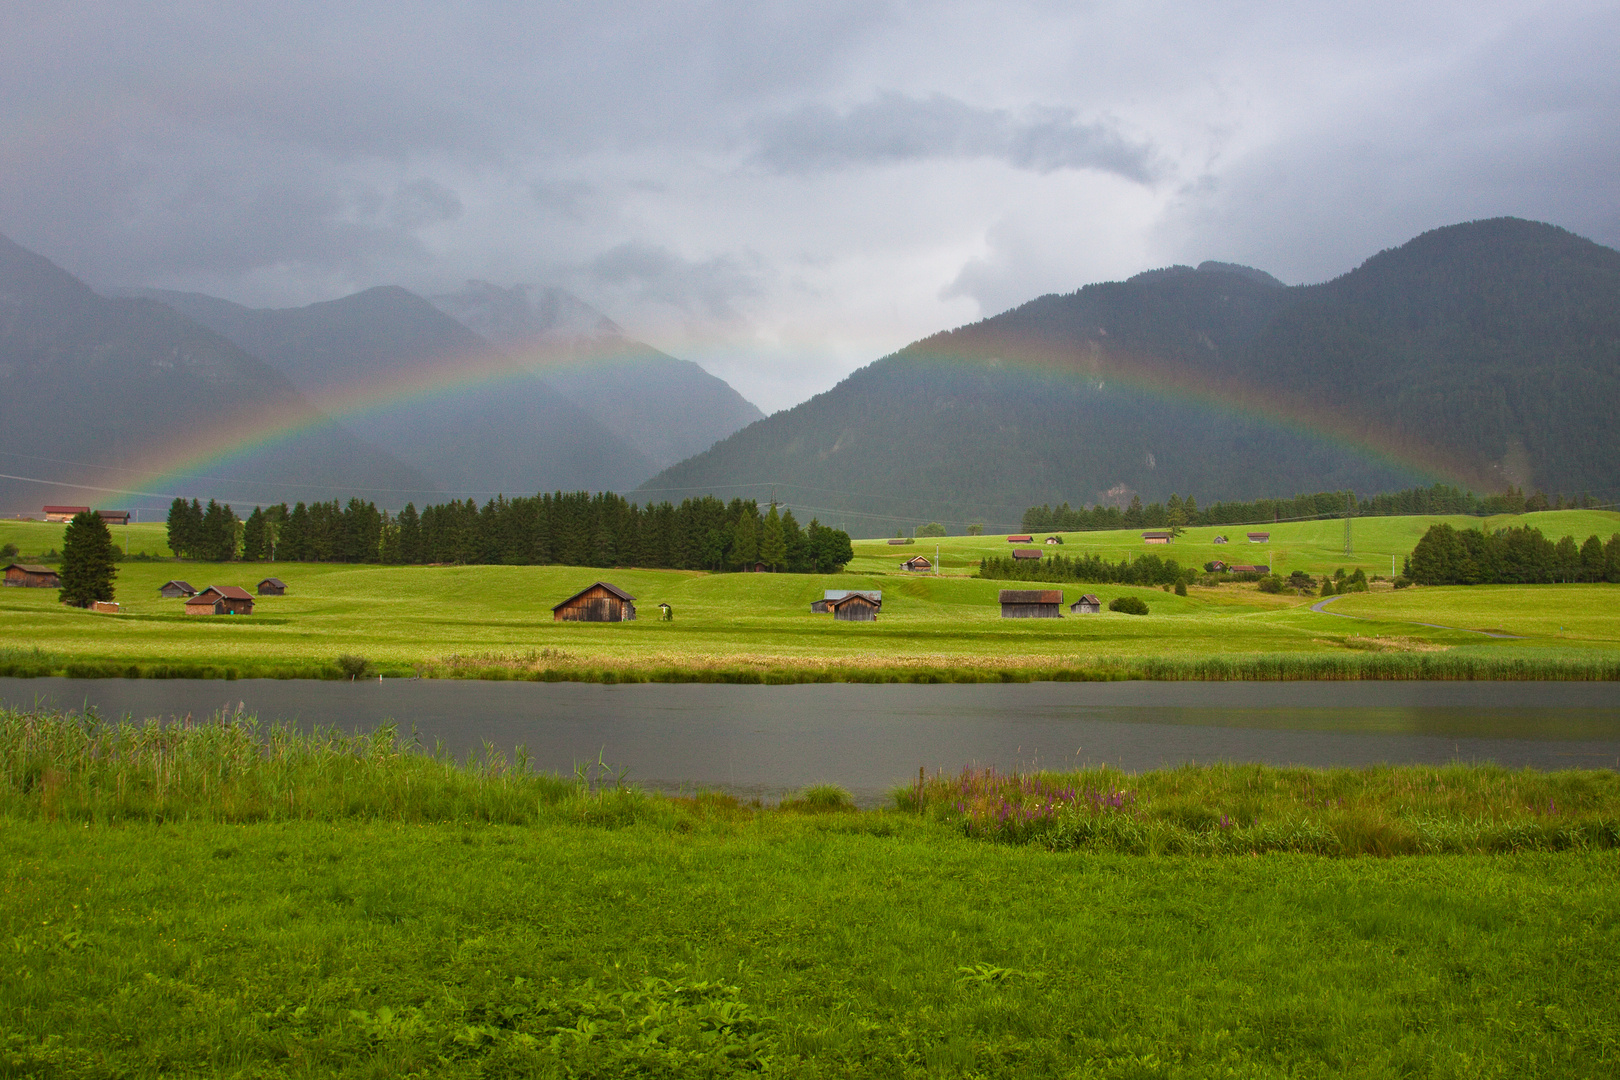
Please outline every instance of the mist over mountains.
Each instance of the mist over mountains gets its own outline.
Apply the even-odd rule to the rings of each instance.
[[[1347,488],[1371,492],[1444,478],[1488,492],[1513,486],[1617,495],[1620,434],[1612,416],[1620,394],[1620,254],[1554,226],[1497,218],[1434,230],[1322,285],[1286,287],[1262,271],[1218,263],[1167,268],[1039,299],[975,324],[925,339],[857,371],[830,391],[754,425],[648,481],[643,488],[661,498],[701,492],[777,499],[820,512],[823,519],[866,535],[936,519],[958,526],[977,520],[1016,527],[1024,507],[1194,495],[1203,501]]]

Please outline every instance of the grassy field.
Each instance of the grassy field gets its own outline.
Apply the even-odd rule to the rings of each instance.
[[[931,780],[927,814],[903,791],[886,811],[854,812],[829,790],[767,810],[713,795],[674,799],[532,775],[495,759],[466,768],[396,749],[387,739],[270,736],[239,723],[107,731],[50,716],[0,715],[0,1076],[524,1076],[1553,1077],[1613,1075],[1620,1064],[1614,850],[1620,839],[1620,779],[1609,773],[1516,774],[1497,769],[1274,770],[1244,767],[1004,778],[1037,801],[1036,785],[1096,792],[1057,820],[1133,820],[1162,838],[1230,838],[1229,818],[1325,823],[1344,842],[1326,855],[1273,852],[1252,824],[1232,853],[1126,855],[1108,838],[1075,833],[977,829],[950,777]],[[1450,831],[1470,853],[1373,858],[1401,828],[1410,836]]]
[[[1309,677],[1517,676],[1586,670],[1603,678],[1620,660],[1620,587],[1612,585],[1388,589],[1340,598],[1331,610],[1360,620],[1309,611],[1310,597],[1262,595],[1253,585],[1194,586],[1186,598],[1150,588],[1067,586],[1068,600],[1083,591],[1143,597],[1152,610],[1145,618],[1113,613],[1056,620],[1002,620],[995,599],[1002,583],[968,577],[981,552],[1005,552],[1001,538],[955,538],[945,575],[901,574],[898,562],[930,545],[895,547],[863,541],[851,572],[839,575],[756,575],[555,567],[396,567],[314,564],[122,563],[117,585],[123,615],[101,615],[62,607],[50,590],[0,589],[0,671],[14,673],[155,674],[321,675],[344,653],[364,656],[383,674],[577,678],[715,678],[778,681],[810,679],[1132,677]],[[288,596],[263,598],[252,617],[189,617],[156,589],[173,576],[196,585],[252,585],[269,572],[289,582]],[[643,617],[629,624],[553,624],[550,606],[600,577],[636,595]],[[837,623],[808,609],[826,588],[882,589],[885,607],[876,624]],[[1303,561],[1308,535],[1330,536],[1336,522],[1277,526],[1273,546]],[[1072,534],[1064,552],[1143,550],[1136,534]],[[1414,540],[1428,519],[1369,519],[1366,530]],[[1620,528],[1618,515],[1568,511],[1548,516],[1592,530]],[[0,522],[0,538],[31,529],[35,547],[62,527]],[[1180,540],[1168,553],[1183,559],[1201,552],[1197,538]],[[656,620],[658,602],[674,606],[673,622]],[[1470,631],[1482,628],[1514,636],[1495,640]],[[157,538],[162,526],[131,526]]]

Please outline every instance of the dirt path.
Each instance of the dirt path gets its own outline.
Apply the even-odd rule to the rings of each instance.
[[[1362,621],[1391,621],[1404,622],[1425,627],[1473,633],[1497,639],[1524,640],[1522,636],[1463,628],[1406,620],[1375,620],[1367,617],[1326,610],[1327,606],[1337,600],[1342,598],[1342,594],[1326,598],[1312,605],[1310,611]]]

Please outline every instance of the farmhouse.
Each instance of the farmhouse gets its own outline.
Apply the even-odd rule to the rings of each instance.
[[[599,581],[553,607],[554,621],[618,622],[633,621],[636,617],[634,597],[607,583]]]
[[[1101,609],[1100,599],[1095,594],[1084,594],[1080,599],[1070,605],[1069,610],[1074,613],[1081,614],[1099,613]]]
[[[1029,548],[1025,549],[1014,549],[1011,556],[1016,560],[1039,560],[1042,556],[1041,550],[1037,548]]]
[[[918,555],[900,565],[902,569],[915,572],[927,572],[933,569],[931,561],[924,556]]]
[[[856,590],[824,590],[824,598],[811,604],[811,612],[823,614],[832,612],[834,603],[852,594]],[[859,590],[872,600],[881,608],[881,590]]]
[[[43,507],[46,522],[54,522],[58,523],[67,522],[80,513],[86,513],[91,509],[87,506],[58,506],[48,505]]]
[[[1228,564],[1221,560],[1211,560],[1204,565],[1207,572],[1220,572],[1229,569]]]
[[[873,595],[859,591],[850,593],[829,602],[829,607],[836,621],[876,621],[878,612],[881,607],[881,601]]]
[[[1005,539],[1010,543],[1030,543],[1034,542],[1033,536],[1029,535],[1010,535]]]
[[[1171,544],[1174,535],[1169,531],[1146,531],[1141,534],[1144,542],[1148,544]]]
[[[1000,590],[999,599],[1002,618],[1061,618],[1062,590]]]
[[[57,572],[49,567],[36,564],[11,563],[4,570],[4,585],[17,587],[58,588],[59,584]]]
[[[174,598],[195,596],[198,591],[186,581],[175,579],[167,582],[160,587],[160,595],[165,598]]]
[[[1269,542],[1269,532],[1249,532],[1246,537],[1250,543],[1265,543]]]
[[[252,615],[254,603],[253,597],[246,590],[236,586],[215,587],[211,586],[185,600],[185,611],[187,615],[233,614]]]

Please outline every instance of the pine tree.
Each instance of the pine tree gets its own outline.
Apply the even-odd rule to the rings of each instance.
[[[268,558],[269,546],[269,531],[267,518],[262,509],[256,506],[246,521],[243,528],[243,537],[242,560],[250,562],[262,561]]]
[[[114,599],[113,581],[117,574],[115,551],[110,531],[97,512],[91,511],[76,515],[69,523],[64,534],[63,554],[59,572],[60,602],[86,608],[94,601],[110,601]]]
[[[756,508],[750,503],[744,507],[732,528],[731,561],[736,565],[746,569],[751,568],[759,558],[756,523]]]
[[[758,558],[774,571],[782,569],[787,560],[787,551],[782,521],[773,501],[765,518],[760,532]]]

